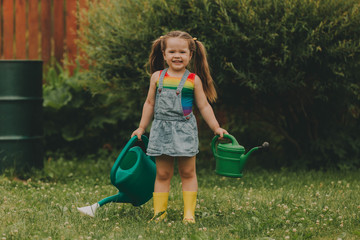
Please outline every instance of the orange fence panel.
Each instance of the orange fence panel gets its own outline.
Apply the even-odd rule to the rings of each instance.
[[[88,66],[86,58],[87,58],[86,53],[80,49],[78,53],[80,61],[80,66],[83,68],[88,69],[89,66]],[[79,7],[80,11],[87,11],[89,7],[89,5],[88,0],[79,0]],[[80,24],[79,25],[79,33],[82,37],[84,34],[84,28],[88,26],[89,24],[89,22],[87,21],[85,21]],[[81,16],[81,14],[83,13],[79,12],[79,16]]]
[[[50,0],[41,0],[41,31],[42,55],[42,60],[43,60],[45,64],[49,62],[51,55],[51,5]]]
[[[16,50],[16,59],[26,59],[26,11],[25,0],[16,0],[15,3],[15,11],[16,17],[15,26],[16,32],[15,30]]]
[[[56,59],[63,59],[64,51],[64,0],[56,0],[58,1],[54,1],[54,48],[54,54]]]
[[[0,60],[2,57],[2,51],[3,53],[2,44],[2,33],[1,35],[2,31],[2,27],[3,23],[2,16],[2,5],[0,5]]]
[[[82,31],[82,26],[79,26],[80,21],[78,21],[79,12],[88,10],[88,1],[94,0],[0,0],[0,59],[41,59],[46,63],[53,63],[52,57],[62,64],[64,56],[67,56],[71,69],[75,66],[75,60],[78,55],[82,55],[78,49],[76,42],[78,37],[77,31]]]
[[[13,21],[14,17],[13,13],[14,11],[14,7],[13,0],[3,0],[3,54],[5,59],[13,59],[14,55],[13,56],[14,36],[14,31],[13,33],[14,23]]]
[[[75,42],[77,35],[76,30],[77,32],[77,24],[76,13],[77,5],[76,1],[66,1],[66,41],[68,58],[69,64],[69,68],[71,72],[73,71],[74,67],[75,58],[77,54],[77,47]]]
[[[40,59],[39,58],[39,33],[40,35],[39,26],[39,21],[38,2],[36,1],[29,1],[28,10],[28,26],[29,30],[28,47],[28,58],[34,60]]]

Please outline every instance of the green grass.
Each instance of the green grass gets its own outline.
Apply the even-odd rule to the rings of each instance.
[[[177,173],[172,181],[167,221],[159,223],[147,222],[152,216],[152,200],[140,207],[134,207],[129,204],[110,203],[99,209],[95,218],[80,215],[75,208],[91,204],[116,193],[116,189],[110,184],[109,171],[113,162],[112,160],[67,161],[60,159],[47,162],[43,170],[33,172],[34,176],[26,181],[15,180],[9,172],[0,176],[0,238],[5,239],[264,239],[360,239],[360,171],[344,172],[321,172],[309,171],[289,172],[284,170],[276,172],[268,171],[246,171],[242,179],[230,178],[217,175],[212,171],[202,170],[198,171],[199,190],[196,214],[196,224],[186,225],[182,223],[182,204],[181,184]]]

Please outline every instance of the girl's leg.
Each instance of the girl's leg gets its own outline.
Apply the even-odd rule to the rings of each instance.
[[[192,191],[197,192],[198,188],[197,178],[196,173],[196,156],[192,156],[194,157],[179,157],[178,159],[178,163],[179,173],[181,178],[183,191]]]
[[[195,223],[195,212],[197,193],[198,188],[196,172],[196,166],[195,162],[196,158],[195,156],[191,157],[182,157],[178,159],[178,163],[179,171],[182,182],[183,195],[184,207],[184,216],[183,221],[186,223]]]
[[[168,203],[168,199],[170,187],[170,182],[173,175],[174,167],[174,158],[164,155],[156,158],[156,176],[153,196],[154,212],[154,216],[151,220],[160,221],[166,217],[166,211]]]
[[[169,192],[170,188],[170,182],[173,175],[174,169],[174,158],[166,155],[162,155],[158,157],[156,157],[156,177],[155,181],[154,192]]]

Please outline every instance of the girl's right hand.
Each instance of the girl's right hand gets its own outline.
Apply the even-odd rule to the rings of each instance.
[[[131,136],[131,138],[135,136],[136,135],[139,140],[141,140],[141,136],[145,133],[145,129],[144,129],[140,127],[134,131]]]
[[[220,127],[218,127],[214,132],[215,135],[219,135],[219,139],[222,139],[224,134],[230,134],[227,132],[228,131]]]

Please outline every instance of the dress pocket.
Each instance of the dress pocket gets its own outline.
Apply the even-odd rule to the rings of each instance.
[[[172,114],[178,110],[178,106],[176,106],[177,100],[177,96],[175,92],[173,91],[162,91],[161,94],[158,95],[157,108],[158,113],[166,115]]]
[[[177,122],[176,127],[176,136],[174,139],[176,148],[181,151],[179,152],[185,153],[196,152],[198,148],[197,129],[196,123],[195,123],[191,120],[188,121],[182,122]]]

